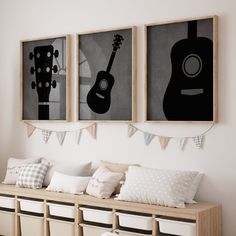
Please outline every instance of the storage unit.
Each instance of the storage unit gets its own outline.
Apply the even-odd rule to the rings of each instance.
[[[20,218],[21,234],[21,236],[43,236],[44,234],[44,221],[43,217],[38,217],[29,215],[19,214]]]
[[[73,219],[75,216],[75,207],[70,205],[57,204],[53,203],[47,203],[47,204],[49,207],[49,212],[51,214],[49,215],[62,217],[69,218]]]
[[[15,198],[13,197],[0,196],[0,207],[3,208],[11,209],[15,209]]]
[[[194,235],[197,236],[221,236],[221,207],[218,203],[203,202],[199,202],[195,204],[186,204],[186,208],[173,208],[154,205],[122,201],[118,201],[114,199],[101,199],[86,195],[77,195],[45,191],[45,189],[34,189],[20,188],[13,186],[0,184],[0,196],[15,196],[9,200],[16,201],[16,209],[10,209],[3,208],[0,211],[0,235],[9,236],[99,236],[105,232],[119,232],[119,236],[153,236],[166,235],[164,232],[168,232],[167,235],[175,234],[183,236],[185,232],[180,229],[184,224],[189,233],[188,236]],[[170,225],[170,219],[179,226],[173,231],[169,231],[177,226]],[[168,224],[167,231],[164,227],[164,221],[168,219]],[[57,216],[67,217],[69,219],[60,218],[56,219]],[[65,205],[70,205],[68,209],[64,209]],[[106,224],[106,226],[102,226],[98,223]],[[189,223],[184,221],[190,221],[196,223]],[[150,228],[150,222],[152,222],[151,231]],[[159,229],[158,224],[160,225],[161,233]],[[70,213],[64,213],[68,210]],[[135,221],[135,224],[130,222]],[[156,221],[157,218],[161,220]]]
[[[5,211],[0,211],[0,235],[9,236],[14,236],[15,226],[15,217],[14,213]]]
[[[112,232],[112,228],[99,227],[90,225],[82,224],[79,225],[83,228],[83,236],[100,236],[104,233],[107,232]]]
[[[125,227],[137,229],[151,231],[152,229],[152,216],[146,216],[131,214],[116,212],[116,216],[117,214],[119,219],[119,224],[120,226]]]
[[[50,236],[58,236],[62,235],[67,236],[73,236],[75,235],[74,224],[73,222],[62,221],[51,219],[47,219],[49,222],[49,228]]]
[[[79,209],[83,212],[83,217],[84,221],[95,222],[95,223],[110,224],[111,226],[112,222],[112,210],[96,209],[84,207],[80,207]]]
[[[25,211],[34,213],[43,214],[44,212],[44,202],[42,201],[31,200],[25,199],[21,199],[21,198],[17,200],[20,202],[20,209],[21,211]]]
[[[159,223],[159,228],[161,233],[165,233],[169,234],[185,236],[196,236],[196,223],[185,222],[183,221],[173,220],[158,218],[156,219]]]

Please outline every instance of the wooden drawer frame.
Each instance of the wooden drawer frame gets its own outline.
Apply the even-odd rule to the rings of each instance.
[[[194,204],[189,204],[183,209],[172,208],[160,206],[113,200],[115,199],[100,199],[87,195],[76,195],[61,193],[49,192],[44,189],[34,190],[35,189],[18,188],[14,186],[0,184],[0,195],[12,195],[15,199],[15,236],[21,236],[19,215],[21,215],[18,198],[40,199],[44,201],[44,236],[49,236],[49,227],[48,218],[50,218],[49,211],[48,202],[55,202],[74,205],[75,209],[74,225],[75,229],[75,236],[83,236],[82,228],[80,225],[83,221],[82,211],[78,207],[84,206],[88,206],[106,208],[112,209],[113,213],[113,222],[112,227],[113,231],[119,230],[118,216],[116,215],[116,211],[126,211],[136,213],[143,213],[152,215],[153,223],[152,236],[158,236],[159,233],[158,224],[155,219],[157,217],[166,217],[177,218],[181,220],[192,220],[196,222],[197,236],[221,236],[221,207],[218,203],[201,202]]]

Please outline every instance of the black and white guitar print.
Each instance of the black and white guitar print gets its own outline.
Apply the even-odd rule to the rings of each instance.
[[[111,104],[111,91],[114,84],[115,80],[112,74],[110,73],[115,56],[117,51],[122,43],[123,39],[124,40],[122,36],[118,34],[117,33],[114,37],[114,38],[112,46],[113,46],[113,50],[107,67],[106,71],[99,71],[97,75],[95,83],[88,93],[87,98],[87,103],[91,110],[95,112],[95,113],[102,114],[106,113],[109,109]]]
[[[171,78],[164,96],[163,107],[165,115],[168,120],[207,121],[213,119],[213,43],[211,39],[204,37],[197,37],[197,21],[188,21],[188,38],[179,41],[175,43],[171,50],[172,73]]]
[[[53,66],[53,55],[57,58],[59,55],[58,49],[57,51],[56,49],[54,53],[54,48],[51,44],[46,46],[38,46],[34,48],[34,52],[29,54],[29,57],[31,61],[34,57],[34,66],[36,67],[31,67],[30,71],[32,75],[33,74],[35,73],[36,81],[31,82],[31,88],[34,89],[36,88],[38,96],[38,119],[41,120],[49,120],[49,98],[51,90],[51,87],[56,88],[56,82],[54,79],[52,82],[52,70],[55,74],[58,70],[58,69],[56,65]]]

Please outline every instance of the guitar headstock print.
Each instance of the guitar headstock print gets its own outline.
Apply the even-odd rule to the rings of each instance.
[[[102,30],[101,32],[89,32],[78,34],[79,66],[79,104],[78,119],[82,121],[84,120],[117,121],[127,121],[134,120],[134,110],[133,112],[134,102],[133,85],[134,75],[133,71],[135,58],[134,56],[135,40],[135,27],[118,29],[107,31]]]
[[[67,77],[66,68],[66,37],[62,37],[60,38],[51,38],[43,40],[29,41],[23,43],[23,109],[23,120],[66,120],[66,81]]]

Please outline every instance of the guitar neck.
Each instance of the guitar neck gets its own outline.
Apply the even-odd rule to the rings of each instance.
[[[188,37],[189,39],[194,38],[198,37],[197,36],[197,21],[195,20],[191,21],[189,21],[188,24]]]
[[[110,58],[106,71],[106,72],[110,73],[111,68],[116,54],[116,51],[113,51]]]

